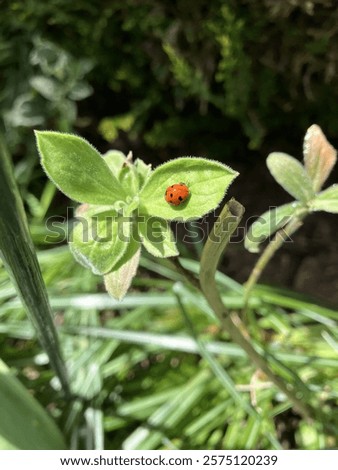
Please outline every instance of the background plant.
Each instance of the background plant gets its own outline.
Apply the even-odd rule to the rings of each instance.
[[[54,373],[3,266],[0,270],[0,353],[7,366],[1,367],[1,384],[7,383],[10,369],[26,390],[15,395],[20,402],[21,420],[14,409],[10,415],[20,429],[23,417],[26,433],[9,445],[24,448],[31,436],[29,418],[42,412],[55,422],[63,434],[63,444],[45,420],[50,441],[35,439],[37,447],[66,445],[72,448],[279,448],[332,448],[335,444],[331,431],[324,429],[318,416],[311,424],[291,408],[290,401],[272,385],[271,381],[247,360],[243,352],[217,324],[211,308],[186,279],[186,273],[197,277],[203,244],[199,231],[194,247],[178,241],[181,265],[159,258],[155,260],[143,250],[137,274],[126,298],[119,303],[107,296],[101,278],[78,264],[62,241],[67,206],[72,205],[45,176],[39,164],[32,129],[38,127],[82,134],[103,153],[115,147],[127,154],[130,149],[153,166],[188,152],[225,162],[242,174],[230,190],[246,207],[246,218],[291,201],[266,175],[263,160],[274,148],[295,156],[300,146],[303,131],[314,121],[321,125],[336,148],[337,140],[335,97],[337,93],[336,54],[336,10],[331,1],[215,2],[181,2],[176,6],[157,1],[97,2],[54,0],[48,2],[8,0],[1,2],[0,78],[2,118],[6,110],[5,141],[10,148],[15,172],[56,323],[74,400],[66,401]],[[336,217],[319,212],[308,216],[302,229],[294,234],[294,243],[284,245],[263,274],[261,283],[253,288],[247,307],[247,325],[256,348],[262,343],[275,372],[286,380],[295,381],[294,370],[311,392],[311,404],[330,416],[332,425],[337,386],[336,333]],[[67,56],[64,80],[76,73],[76,83],[87,83],[95,93],[77,102],[67,91],[58,102],[68,102],[77,113],[61,114],[57,106],[33,88],[30,78],[41,75],[59,83],[58,77],[43,71],[40,63],[31,63],[31,54],[42,45]],[[226,306],[232,312],[244,308],[244,293],[241,284],[248,276],[255,258],[237,243],[230,244],[217,274],[217,287]],[[15,126],[9,119],[16,98],[25,93],[32,95],[39,126],[21,109],[18,118],[27,117],[26,123]],[[46,220],[50,216],[59,218],[53,246],[46,242]],[[338,181],[335,167],[327,185]],[[40,404],[39,412],[28,396]],[[3,419],[2,437],[8,427]]]

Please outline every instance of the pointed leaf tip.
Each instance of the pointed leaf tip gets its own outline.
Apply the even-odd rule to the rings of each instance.
[[[123,265],[119,269],[104,276],[104,280],[106,289],[109,294],[114,298],[119,301],[123,300],[130,287],[131,283],[137,272],[139,264],[141,250],[139,248],[134,255]]]
[[[307,130],[304,140],[303,149],[305,168],[313,183],[313,187],[315,192],[319,191],[327,179],[335,164],[337,159],[337,153],[333,146],[328,142],[321,128],[318,125],[314,124]]]
[[[50,131],[35,131],[37,145],[41,158],[41,163],[47,174],[57,187],[70,198],[76,201],[92,204],[113,204],[117,201],[125,198],[125,193],[122,187],[112,173],[104,160],[95,148],[82,138],[74,135]]]
[[[313,189],[311,180],[305,169],[301,163],[293,157],[287,154],[280,152],[272,152],[267,159],[267,165],[273,177],[285,190],[295,198],[301,201],[305,202],[311,199],[315,194]]]

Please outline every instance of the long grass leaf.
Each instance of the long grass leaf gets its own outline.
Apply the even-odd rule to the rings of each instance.
[[[53,321],[53,317],[39,265],[29,233],[28,226],[21,198],[14,177],[11,162],[0,135],[0,254],[28,314],[38,333],[39,339],[50,360],[52,366],[57,374],[64,392],[69,395],[70,391],[65,364],[61,355],[57,333]]]

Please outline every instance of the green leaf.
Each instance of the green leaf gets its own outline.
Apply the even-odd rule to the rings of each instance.
[[[313,198],[314,194],[314,190],[312,188],[312,183],[305,169],[299,161],[287,154],[279,152],[274,152],[269,155],[267,159],[267,165],[272,175],[279,184],[290,194],[297,199],[305,202]]]
[[[78,101],[82,100],[90,96],[93,92],[93,88],[87,83],[82,81],[75,84],[75,85],[69,93],[69,98],[73,100]]]
[[[123,152],[116,150],[110,150],[104,154],[103,157],[110,170],[114,175],[117,179],[118,177],[121,169],[126,160],[126,156]]]
[[[133,164],[127,161],[126,161],[125,165],[121,168],[119,175],[119,181],[127,193],[131,196],[138,194],[139,185],[138,176],[135,168]]]
[[[251,226],[245,238],[245,246],[247,250],[253,253],[259,252],[261,243],[265,241],[269,236],[288,223],[290,219],[301,205],[300,203],[295,202],[287,204],[271,209],[259,217]]]
[[[138,177],[139,183],[139,188],[142,189],[144,185],[147,181],[151,173],[151,164],[147,164],[142,160],[140,159],[136,159],[134,165],[135,166]]]
[[[131,258],[118,269],[104,276],[105,286],[108,293],[114,298],[120,301],[124,298],[131,284],[132,280],[136,274],[139,264],[141,250],[138,248]]]
[[[150,216],[149,218],[140,214],[139,220],[137,222],[137,228],[142,242],[147,251],[154,256],[163,258],[173,256],[177,256],[178,253],[173,233],[170,228],[168,222],[160,218]]]
[[[0,449],[42,450],[65,449],[66,445],[60,432],[54,422],[28,390],[26,390],[6,365],[0,359]]]
[[[82,204],[77,207],[75,213],[76,217],[80,216],[89,217],[87,218],[97,216],[101,218],[106,214],[111,215],[109,214],[115,213],[121,210],[126,207],[126,203],[122,202],[123,201],[119,201],[112,205],[98,205]]]
[[[29,81],[30,85],[41,95],[48,100],[53,101],[57,101],[61,99],[62,95],[62,87],[57,81],[52,78],[43,76],[33,76]]]
[[[137,230],[136,224],[132,224],[134,225],[131,228],[131,234],[129,244],[127,241],[127,246],[125,251],[123,255],[119,261],[115,264],[113,270],[115,271],[119,269],[131,259],[142,246],[139,237]]]
[[[338,213],[338,184],[335,184],[318,194],[314,200],[310,202],[310,207],[312,211],[324,211],[332,213]]]
[[[70,396],[70,385],[65,363],[62,356],[52,310],[49,303],[46,288],[42,276],[38,260],[29,231],[28,223],[20,193],[15,180],[11,159],[4,145],[1,133],[0,135],[0,264],[6,268],[11,277],[12,281],[30,320],[36,329],[41,345],[48,356],[51,364],[57,374],[65,394]]]
[[[105,274],[113,270],[114,266],[120,261],[127,249],[128,243],[130,242],[131,222],[129,218],[116,215],[116,213],[107,214],[103,217],[81,217],[74,227],[69,244],[74,257],[84,266],[91,269],[94,274]]]
[[[36,131],[37,142],[42,164],[47,174],[59,189],[72,199],[76,201],[94,204],[104,204],[108,205],[113,204],[117,201],[125,199],[126,195],[122,187],[113,175],[101,155],[87,142],[83,139],[77,136],[48,131]]]
[[[238,173],[226,166],[218,162],[196,157],[183,157],[168,162],[160,166],[153,171],[140,194],[142,210],[147,214],[160,217],[169,220],[179,219],[186,220],[193,218],[198,218],[209,212],[218,206],[224,196],[227,189]],[[188,200],[178,206],[173,206],[167,203],[164,197],[166,189],[171,185],[182,182],[188,186],[190,193]]]

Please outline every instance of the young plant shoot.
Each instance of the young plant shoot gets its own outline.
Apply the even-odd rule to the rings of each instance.
[[[71,235],[69,244],[74,257],[83,265],[98,275],[103,275],[108,292],[117,299],[123,299],[136,272],[142,247],[154,256],[164,258],[178,255],[176,243],[168,222],[173,220],[184,222],[201,217],[217,207],[222,200],[229,186],[239,173],[218,162],[196,157],[184,157],[172,160],[152,170],[151,166],[138,159],[133,162],[131,155],[126,156],[118,151],[110,151],[103,156],[90,144],[78,136],[46,131],[36,131],[36,137],[42,165],[49,177],[64,194],[75,201],[81,203],[76,213],[78,220]]]

